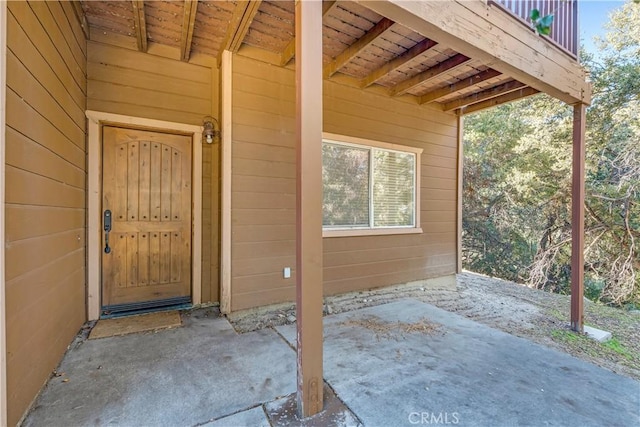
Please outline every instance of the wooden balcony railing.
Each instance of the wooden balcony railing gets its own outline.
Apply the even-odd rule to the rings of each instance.
[[[564,50],[577,58],[579,40],[578,21],[578,0],[493,0],[492,3],[496,4],[515,15],[529,25],[532,25],[529,17],[531,9],[538,9],[543,16],[553,13],[554,17],[551,34],[548,38]]]

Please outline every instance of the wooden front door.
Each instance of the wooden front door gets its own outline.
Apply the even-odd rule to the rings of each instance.
[[[103,237],[102,274],[102,304],[104,312],[121,311],[190,302],[191,284],[191,137],[187,136],[106,126],[103,129],[103,198],[102,202],[103,224],[105,211],[111,211],[111,231],[107,233],[109,250],[105,250],[107,245],[107,236]]]

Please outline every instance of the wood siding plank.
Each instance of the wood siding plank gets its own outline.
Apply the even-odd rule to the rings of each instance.
[[[211,105],[210,100],[198,98],[188,98],[179,94],[164,93],[156,90],[150,90],[128,86],[125,84],[116,84],[90,80],[88,93],[89,99],[99,99],[105,101],[118,102],[129,104],[138,105],[143,102],[147,105],[152,106],[161,106],[166,109],[197,114],[210,111]]]
[[[46,206],[79,208],[84,208],[85,197],[85,193],[84,189],[73,187],[59,182],[43,176],[38,175],[7,165],[6,172],[6,181],[11,184],[7,186],[6,193],[6,204],[21,204],[37,206]]]
[[[143,89],[177,95],[181,95],[188,98],[193,98],[205,100],[211,102],[211,96],[206,93],[210,90],[210,84],[176,78],[160,74],[151,75],[137,70],[111,65],[107,63],[98,63],[90,62],[88,65],[88,79],[106,83],[119,84],[125,81],[128,85]]]
[[[88,101],[88,110],[101,111],[135,117],[151,118],[159,120],[189,124],[202,124],[203,115],[198,113],[191,113],[177,110],[173,110],[150,105],[140,105],[124,103],[120,101],[107,101],[91,98]]]
[[[84,119],[79,121],[75,121],[73,115],[78,120],[76,107],[72,107],[70,116],[65,108],[58,103],[47,91],[45,87],[40,84],[14,55],[8,53],[7,58],[7,84],[19,97],[42,115],[48,119],[51,124],[70,140],[78,145],[82,142],[82,148],[84,145]]]
[[[19,133],[12,128],[7,128],[6,137],[7,142],[6,153],[6,164],[38,175],[45,176],[60,182],[77,188],[84,189],[86,176],[84,170],[76,166],[71,164],[63,158],[32,140]]]
[[[8,425],[16,425],[58,362],[71,340],[85,320],[85,237],[86,231],[85,208],[85,166],[86,44],[81,26],[74,13],[69,14],[69,5],[56,2],[8,2],[7,29],[7,119],[6,198],[5,202],[7,239],[6,262],[7,343]]]
[[[85,169],[85,157],[83,149],[76,143],[70,140],[50,123],[47,119],[40,114],[17,95],[11,88],[7,88],[7,121],[8,127],[36,142],[46,148],[59,155],[67,161],[77,167]]]
[[[324,272],[329,276],[324,280],[325,295],[395,284],[456,273],[455,230],[457,155],[457,120],[455,115],[399,98],[393,99],[332,81],[324,81],[324,131],[421,148],[421,210],[422,234],[331,238],[324,238]],[[295,195],[294,75],[292,70],[276,68],[244,57],[236,56],[234,62],[232,221],[232,309],[236,310],[271,303],[290,301],[295,295],[295,268],[291,279],[283,279],[282,272],[283,267],[291,267],[295,256]]]
[[[69,230],[82,228],[84,224],[85,209],[81,208],[58,208],[45,206],[45,207],[22,205],[7,205],[5,214],[6,222],[12,226],[6,230],[6,239],[9,243],[21,240],[58,233]]]
[[[69,51],[75,60],[75,65],[81,69],[85,77],[84,82],[86,78],[86,41],[83,37],[80,41],[75,35],[83,35],[81,29],[73,25],[79,23],[75,18],[70,22],[62,4],[69,2],[44,2],[48,6],[51,16],[57,25],[60,31],[60,34],[65,41]],[[79,33],[74,32],[79,30]]]
[[[193,81],[201,83],[210,84],[211,80],[211,73],[210,68],[178,61],[153,55],[147,55],[143,53],[100,43],[90,41],[88,44],[88,52],[87,57],[88,63],[105,63],[150,74],[155,74],[159,76],[165,76],[187,81]]]
[[[79,89],[84,95],[86,92],[86,76],[80,68],[68,66],[73,63],[73,59],[71,55],[67,57],[60,53],[56,44],[48,34],[49,29],[43,26],[30,6],[40,2],[13,1],[8,3],[9,12],[8,21],[14,19],[18,23],[33,45],[36,46],[41,55],[51,66],[70,88]],[[13,50],[19,49],[12,39],[7,46]]]
[[[204,116],[211,115],[213,102],[211,98],[214,74],[209,68],[94,42],[88,42],[88,99],[87,104],[89,109],[146,118],[200,125]]]
[[[79,86],[86,84],[86,59],[84,54],[77,46],[75,42],[71,43],[68,42],[74,38],[69,27],[63,32],[60,26],[67,20],[59,13],[53,13],[59,11],[59,7],[48,7],[47,2],[35,1],[30,1],[29,5],[45,31],[46,31],[50,40],[52,41],[59,53],[64,59],[70,74],[73,75]]]
[[[10,51],[36,78],[59,103],[78,121],[74,115],[80,112],[83,116],[86,106],[86,97],[80,88],[75,85],[71,86],[65,83],[65,77],[57,74],[55,70],[40,54],[36,46],[34,46],[17,22],[13,18],[8,21],[8,26],[7,30],[12,38],[20,48],[15,50]],[[75,104],[76,108],[71,107]]]
[[[9,267],[5,274],[7,282],[35,269],[39,266],[56,260],[63,257],[67,254],[74,251],[83,249],[84,245],[84,229],[80,228],[47,235],[15,242],[11,246],[6,249],[6,263]],[[38,257],[33,255],[38,253]]]
[[[88,23],[81,6],[78,1],[62,1],[60,4],[65,15],[68,23],[70,25],[72,33],[76,41],[83,53],[86,61],[86,56],[87,48],[86,48],[88,36]]]

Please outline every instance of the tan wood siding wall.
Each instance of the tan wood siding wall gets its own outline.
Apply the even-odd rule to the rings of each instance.
[[[6,272],[8,395],[8,423],[15,425],[59,361],[67,346],[85,320],[85,166],[86,44],[82,30],[70,3],[64,2],[8,2],[6,172]]]
[[[201,125],[204,117],[208,115],[218,116],[218,72],[210,68],[112,46],[96,42],[88,41],[87,69],[88,109],[103,112],[188,124]],[[202,302],[218,301],[218,233],[219,144],[203,144],[203,199]]]
[[[332,82],[324,82],[324,131],[339,134],[422,148],[421,165],[421,218],[422,234],[324,238],[324,293],[331,294],[366,289],[453,274],[456,270],[456,201],[457,123],[456,116],[403,99],[395,99]],[[233,70],[232,248],[232,309],[237,310],[276,302],[291,301],[295,298],[295,271],[290,279],[283,279],[283,267],[295,267],[295,78],[293,70],[276,67],[241,56],[235,56]]]

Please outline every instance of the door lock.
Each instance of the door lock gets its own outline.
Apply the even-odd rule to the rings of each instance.
[[[111,230],[112,224],[112,214],[110,210],[105,210],[103,215],[103,219],[105,236],[105,245],[104,252],[108,255],[111,251],[111,249],[109,245],[109,233]]]

